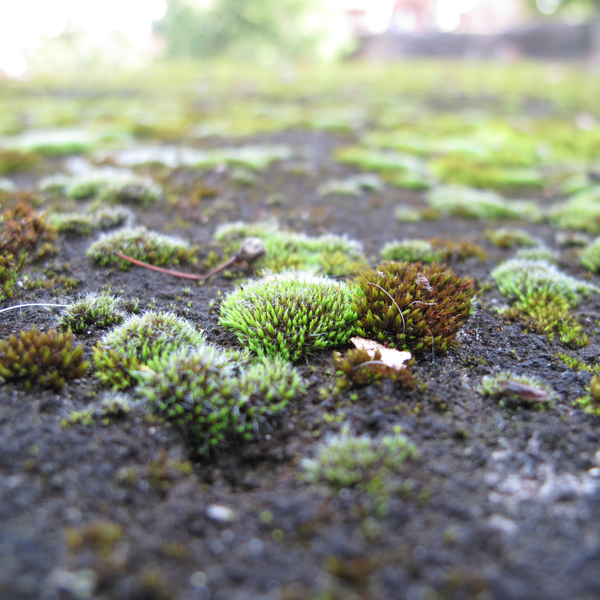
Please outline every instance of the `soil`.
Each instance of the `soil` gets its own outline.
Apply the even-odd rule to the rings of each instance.
[[[177,430],[152,420],[139,408],[107,424],[61,426],[68,412],[96,406],[108,393],[90,371],[86,379],[70,382],[59,394],[10,381],[0,387],[0,592],[2,600],[63,598],[217,600],[267,599],[424,600],[596,600],[600,595],[600,419],[574,407],[573,401],[585,394],[591,373],[569,369],[557,355],[563,352],[595,364],[600,348],[592,301],[580,308],[590,344],[577,352],[500,316],[492,309],[504,301],[489,279],[491,269],[514,252],[493,247],[482,232],[498,224],[449,218],[405,224],[390,218],[397,204],[424,207],[422,194],[393,188],[351,196],[317,196],[319,183],[354,172],[330,159],[332,149],[347,140],[328,133],[291,132],[257,136],[243,143],[287,143],[305,153],[301,160],[276,163],[260,175],[256,186],[241,187],[227,174],[180,169],[170,177],[184,189],[199,181],[218,188],[216,196],[193,202],[183,193],[177,203],[160,202],[143,209],[133,206],[137,223],[191,240],[207,256],[215,227],[222,222],[277,217],[282,226],[314,235],[330,231],[360,240],[373,261],[385,242],[405,238],[469,239],[488,250],[488,259],[452,260],[451,267],[459,274],[474,277],[479,291],[478,307],[459,335],[460,346],[444,355],[425,354],[414,369],[428,387],[413,392],[386,382],[343,394],[324,403],[318,389],[334,382],[331,351],[317,354],[298,366],[310,383],[308,395],[277,428],[258,442],[235,445],[207,459],[192,456]],[[5,306],[21,303],[66,303],[87,292],[107,290],[161,310],[173,310],[205,331],[208,339],[223,346],[235,346],[235,338],[218,326],[218,299],[239,281],[217,276],[201,286],[137,267],[125,272],[97,267],[86,255],[92,236],[59,235],[54,256],[28,267],[20,276],[37,277],[50,265],[61,266],[63,274],[81,280],[74,290],[22,288]],[[346,424],[354,434],[390,434],[398,425],[417,447],[421,458],[407,464],[403,477],[412,482],[412,492],[391,498],[387,514],[375,512],[362,489],[334,491],[325,486],[310,486],[299,479],[301,458],[314,456],[320,444]],[[558,394],[558,400],[546,410],[501,406],[475,392],[483,376],[507,368],[544,379]],[[29,308],[0,314],[0,338],[37,325],[40,330],[55,326],[59,309]],[[103,331],[92,329],[75,337],[88,356]],[[544,225],[524,225],[555,249],[555,231]],[[586,275],[569,250],[559,267],[580,278]],[[231,510],[215,513],[211,504]]]

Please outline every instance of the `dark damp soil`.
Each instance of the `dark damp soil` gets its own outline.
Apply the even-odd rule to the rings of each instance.
[[[169,175],[166,184],[178,187],[178,200],[135,210],[137,223],[191,240],[207,255],[213,230],[221,222],[277,217],[283,225],[309,234],[344,233],[363,242],[367,255],[374,258],[387,240],[412,237],[475,241],[488,251],[488,259],[452,260],[451,265],[459,274],[474,276],[479,293],[479,306],[459,335],[460,346],[443,356],[426,354],[417,361],[416,372],[427,385],[425,391],[407,391],[390,383],[367,387],[324,402],[318,390],[334,382],[331,352],[321,353],[299,366],[310,383],[309,394],[289,417],[261,441],[228,448],[210,459],[191,456],[177,430],[151,420],[140,408],[108,424],[60,426],[68,412],[96,406],[107,393],[90,372],[86,379],[68,383],[60,393],[25,388],[19,381],[0,386],[0,596],[1,600],[77,598],[120,599],[417,600],[596,600],[600,594],[600,420],[573,407],[574,400],[583,395],[592,375],[568,368],[558,355],[563,352],[595,364],[600,353],[600,336],[592,318],[581,316],[591,344],[575,351],[498,316],[492,307],[503,302],[494,286],[486,285],[493,267],[512,253],[491,247],[482,231],[500,224],[446,218],[403,225],[391,217],[397,204],[423,207],[422,195],[389,187],[382,192],[322,198],[314,191],[322,181],[352,173],[329,158],[331,149],[345,141],[329,134],[300,132],[256,137],[251,142],[286,142],[302,150],[303,158],[274,165],[259,175],[257,186],[238,187],[227,174],[181,170]],[[42,302],[64,303],[86,292],[106,290],[140,300],[140,306],[174,311],[200,326],[210,340],[229,347],[236,340],[218,326],[218,298],[235,287],[236,281],[218,277],[201,286],[138,268],[123,272],[95,266],[85,253],[94,236],[63,235],[57,239],[57,253],[21,274],[35,279],[51,264],[80,281],[74,290],[21,288],[8,304]],[[420,459],[407,464],[404,477],[412,482],[412,492],[392,497],[387,515],[376,513],[363,491],[310,487],[298,479],[300,458],[313,456],[319,444],[347,424],[354,433],[386,434],[399,425],[419,450]],[[555,389],[560,398],[548,409],[508,408],[480,397],[475,391],[483,375],[506,368],[540,377]],[[56,324],[57,309],[36,308],[3,313],[0,318],[0,338],[35,325],[44,330]],[[75,336],[88,356],[102,332],[93,330]],[[546,226],[521,224],[555,248],[555,232]],[[560,267],[579,277],[585,274],[568,250]],[[189,192],[199,181],[217,195],[196,200]],[[230,509],[220,520],[208,509],[212,504]],[[591,301],[581,307],[582,314],[596,310]]]

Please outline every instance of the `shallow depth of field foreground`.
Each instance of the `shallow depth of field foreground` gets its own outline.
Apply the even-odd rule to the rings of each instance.
[[[422,61],[389,66],[360,64],[258,68],[228,64],[161,63],[142,73],[2,83],[0,100],[0,597],[4,600],[476,600],[593,600],[600,597],[600,225],[600,80],[594,72],[556,64],[464,64]]]

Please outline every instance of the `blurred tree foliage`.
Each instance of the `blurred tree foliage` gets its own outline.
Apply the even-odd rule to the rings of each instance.
[[[596,17],[600,15],[600,0],[527,0],[528,5],[535,11],[549,15],[555,15],[559,16],[569,12],[574,16],[585,18]]]
[[[324,8],[320,0],[216,0],[201,2],[190,0],[168,0],[167,11],[163,18],[155,24],[157,32],[165,35],[168,45],[168,55],[180,57],[204,57],[229,56],[242,59],[264,59],[283,55],[294,58],[321,56],[325,53],[331,53],[332,47],[340,45],[331,27],[331,13]]]

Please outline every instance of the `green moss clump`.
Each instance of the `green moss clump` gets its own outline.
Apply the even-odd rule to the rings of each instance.
[[[81,176],[68,179],[64,182],[64,191],[68,197],[78,200],[84,200],[94,198],[98,198],[103,201],[113,203],[129,202],[139,204],[149,204],[160,199],[162,192],[162,188],[149,179],[140,177],[130,173],[111,170],[100,170]],[[44,188],[48,188],[47,182]]]
[[[589,386],[586,387],[587,394],[583,397],[576,400],[576,404],[580,406],[586,413],[600,416],[600,374],[596,374],[592,376]]]
[[[420,211],[406,205],[398,205],[394,211],[394,216],[397,221],[404,223],[412,223],[421,221],[424,218]]]
[[[508,371],[503,371],[483,378],[480,385],[477,389],[478,393],[483,396],[488,396],[500,401],[503,407],[507,402],[511,404],[523,404],[548,403],[557,399],[557,396],[550,386],[545,384],[535,376],[518,375]]]
[[[581,252],[580,258],[583,266],[588,270],[594,273],[600,272],[600,238],[596,238],[593,242],[586,246]]]
[[[311,484],[325,483],[337,490],[362,485],[369,491],[380,491],[394,479],[401,475],[407,460],[413,460],[419,457],[416,446],[399,432],[378,438],[372,438],[366,435],[358,436],[350,435],[346,429],[341,435],[332,436],[324,445],[320,446],[316,458],[302,460],[301,466],[304,472],[300,477]]]
[[[487,238],[494,246],[505,249],[510,249],[516,246],[521,247],[528,247],[537,246],[541,243],[533,237],[526,229],[516,228],[501,227],[496,229],[489,229],[484,232]]]
[[[534,220],[539,219],[539,210],[535,202],[511,200],[507,200],[495,192],[456,186],[440,186],[431,191],[427,199],[429,205],[434,209],[445,215],[476,219],[523,219]]]
[[[133,214],[127,207],[120,206],[102,208],[95,211],[83,213],[51,213],[48,217],[49,222],[57,228],[59,232],[72,233],[83,235],[89,234],[94,229],[108,229],[131,222],[133,218]]]
[[[392,150],[385,150],[355,146],[338,149],[335,153],[335,158],[341,162],[353,165],[365,170],[381,172],[384,179],[392,184],[406,189],[419,190],[429,189],[433,182],[433,178],[425,162],[417,157]]]
[[[551,225],[563,229],[574,229],[583,230],[593,234],[600,234],[600,186],[583,191],[573,196],[566,201],[559,202],[552,206],[548,217]]]
[[[531,247],[521,248],[515,253],[515,258],[528,261],[532,260],[535,261],[545,261],[552,264],[556,263],[559,257],[559,253],[545,246],[541,245],[536,247]]]
[[[324,183],[318,188],[317,193],[322,196],[333,194],[352,196],[361,196],[366,191],[381,191],[384,185],[383,182],[377,175],[371,174],[365,174],[349,177],[343,180],[331,180]]]
[[[49,215],[49,220],[57,229],[60,233],[75,233],[81,235],[86,235],[90,233],[95,226],[94,220],[92,215],[88,213],[54,213]]]
[[[113,296],[107,293],[96,294],[92,292],[83,298],[72,304],[59,316],[58,321],[59,328],[64,331],[70,329],[77,334],[83,332],[86,328],[93,327],[104,329],[121,324],[128,314],[122,308],[123,302],[121,298]]]
[[[150,231],[140,225],[139,227],[127,227],[110,234],[102,235],[99,240],[93,243],[88,250],[88,255],[102,266],[117,266],[123,270],[127,270],[131,267],[131,263],[118,257],[114,253],[119,252],[132,258],[158,266],[167,264],[172,265],[182,262],[195,262],[196,249],[184,240]]]
[[[437,248],[428,240],[413,239],[411,240],[394,241],[386,244],[380,252],[382,259],[400,262],[418,262],[427,263],[438,262],[443,259],[443,252]]]
[[[138,373],[140,381],[135,391],[138,396],[147,401],[151,410],[170,421],[182,431],[196,452],[202,454],[237,439],[250,440],[260,435],[263,430],[286,411],[290,402],[305,394],[306,386],[297,371],[290,365],[279,359],[266,359],[254,365],[249,365],[250,354],[244,352],[219,349],[213,346],[205,344],[192,350],[186,349],[161,358],[153,363],[152,368]]]
[[[472,279],[456,277],[451,269],[435,264],[426,266],[419,263],[401,263],[389,262],[363,272],[356,279],[353,309],[357,313],[356,330],[359,336],[401,349],[420,352],[433,348],[444,353],[454,342],[454,338],[471,312],[474,292]]]
[[[544,292],[557,294],[572,303],[577,303],[583,295],[589,296],[591,292],[600,293],[600,289],[593,285],[565,274],[555,266],[544,260],[534,260],[512,259],[499,265],[492,271],[491,276],[496,282],[501,293],[508,298],[516,300],[525,298],[534,293],[540,293]]]
[[[434,175],[444,182],[451,185],[459,185],[477,188],[505,190],[517,190],[525,188],[532,189],[539,189],[543,187],[543,179],[541,173],[534,168],[514,167],[507,167],[458,155],[449,155],[432,161],[431,168]]]
[[[238,425],[238,430],[246,437],[251,437],[267,425],[270,419],[283,413],[291,402],[305,395],[307,389],[307,385],[298,372],[291,364],[279,357],[264,358],[244,370],[239,378],[240,400],[240,412],[243,416],[243,431]]]
[[[20,379],[25,379],[25,386],[29,388],[34,383],[56,390],[60,390],[68,379],[76,379],[84,376],[88,370],[89,362],[83,360],[83,347],[73,347],[73,336],[71,332],[61,333],[53,329],[40,333],[34,326],[31,330],[21,332],[19,339],[13,335],[7,340],[0,340],[0,376],[7,380]]]
[[[243,286],[228,295],[222,303],[220,324],[236,334],[241,344],[260,356],[282,357],[293,362],[297,361],[300,357],[321,349],[345,343],[353,333],[356,316],[351,307],[352,291],[350,286],[327,278],[304,273],[290,273],[267,276]]]
[[[239,406],[236,379],[240,366],[248,363],[248,356],[242,353],[222,351],[215,347],[203,343],[193,350],[185,349],[157,358],[149,370],[139,372],[139,384],[135,391],[136,395],[149,402],[150,409],[175,424],[201,453],[222,444],[231,435],[234,417],[239,417]]]
[[[330,234],[317,237],[311,237],[304,234],[280,230],[275,222],[262,222],[251,224],[236,222],[220,226],[215,233],[215,239],[224,244],[224,252],[228,255],[235,253],[244,239],[250,237],[257,237],[264,243],[267,251],[266,256],[256,262],[255,267],[258,273],[272,272],[276,273],[288,270],[309,271],[334,276],[354,272],[368,264],[364,256],[362,245],[358,242],[347,237]]]
[[[128,318],[120,325],[104,335],[94,348],[94,360],[97,370],[96,376],[104,383],[110,385],[116,390],[129,388],[135,381],[134,372],[145,366],[152,368],[153,363],[164,356],[175,352],[183,347],[200,345],[204,343],[204,336],[189,322],[171,313],[150,311],[142,315],[135,315]]]
[[[591,292],[600,292],[596,286],[567,275],[545,260],[525,260],[516,258],[502,263],[490,274],[496,281],[501,293],[514,301],[513,307],[505,312],[505,316],[512,318],[519,318],[534,329],[543,333],[551,339],[557,332],[563,344],[584,346],[588,342],[582,327],[569,310],[580,301],[582,296],[589,296]]]

